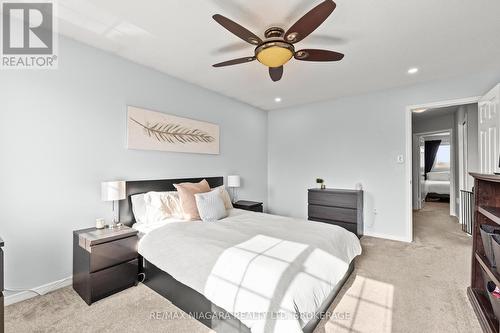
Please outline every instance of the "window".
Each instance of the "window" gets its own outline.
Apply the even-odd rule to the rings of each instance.
[[[432,170],[450,170],[450,145],[448,144],[443,144],[445,145],[440,145],[438,149]]]

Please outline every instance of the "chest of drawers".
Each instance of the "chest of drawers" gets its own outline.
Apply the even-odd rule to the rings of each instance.
[[[363,234],[363,191],[359,190],[329,189],[308,189],[308,220],[322,222],[340,226],[354,233],[360,238]]]

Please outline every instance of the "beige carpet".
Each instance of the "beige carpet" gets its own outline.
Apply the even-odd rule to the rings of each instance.
[[[469,282],[471,239],[462,232],[456,220],[448,216],[448,205],[440,203],[427,203],[423,210],[415,214],[415,243],[409,244],[366,237],[362,239],[364,253],[357,261],[357,269],[331,308],[333,315],[329,320],[325,320],[316,328],[315,333],[350,332],[361,333],[462,332],[466,333],[481,332],[478,322],[466,297],[466,288]],[[143,285],[139,285],[89,306],[87,306],[69,286],[49,294],[6,307],[6,332],[164,332],[181,333],[214,332],[192,319],[165,320],[151,319],[151,312],[171,312],[182,313],[175,306]]]

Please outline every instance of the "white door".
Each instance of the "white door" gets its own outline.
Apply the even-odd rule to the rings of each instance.
[[[466,112],[464,122],[458,125],[458,142],[459,146],[458,149],[459,157],[458,155],[459,167],[459,190],[468,190],[468,139],[467,141],[468,135],[468,129],[467,114]]]
[[[499,164],[500,130],[500,83],[498,85],[481,98],[478,104],[479,109],[478,116],[479,150],[480,168],[480,172],[483,173],[489,174],[500,171]]]
[[[423,203],[425,199],[425,145],[425,141],[423,137],[419,137],[419,152],[420,156],[419,161],[419,192],[418,209],[422,209]]]
[[[468,140],[467,142],[468,132],[467,113],[465,113],[465,121],[461,124],[458,125],[458,141],[459,147],[458,146],[459,159],[458,157],[459,165],[459,193],[460,197],[459,204],[459,220],[462,225],[464,222],[464,217],[462,213],[464,210],[462,206],[462,190],[468,190],[468,152]]]

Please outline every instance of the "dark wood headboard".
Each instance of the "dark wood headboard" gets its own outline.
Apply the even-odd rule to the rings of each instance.
[[[173,184],[188,182],[199,182],[204,179],[206,179],[212,189],[213,188],[223,185],[224,177],[204,177],[200,178],[171,179],[155,180],[128,181],[126,183],[126,199],[119,202],[119,206],[120,222],[126,225],[130,226],[135,223],[135,220],[132,209],[131,196],[136,194],[145,193],[152,191],[174,191],[176,190]]]

